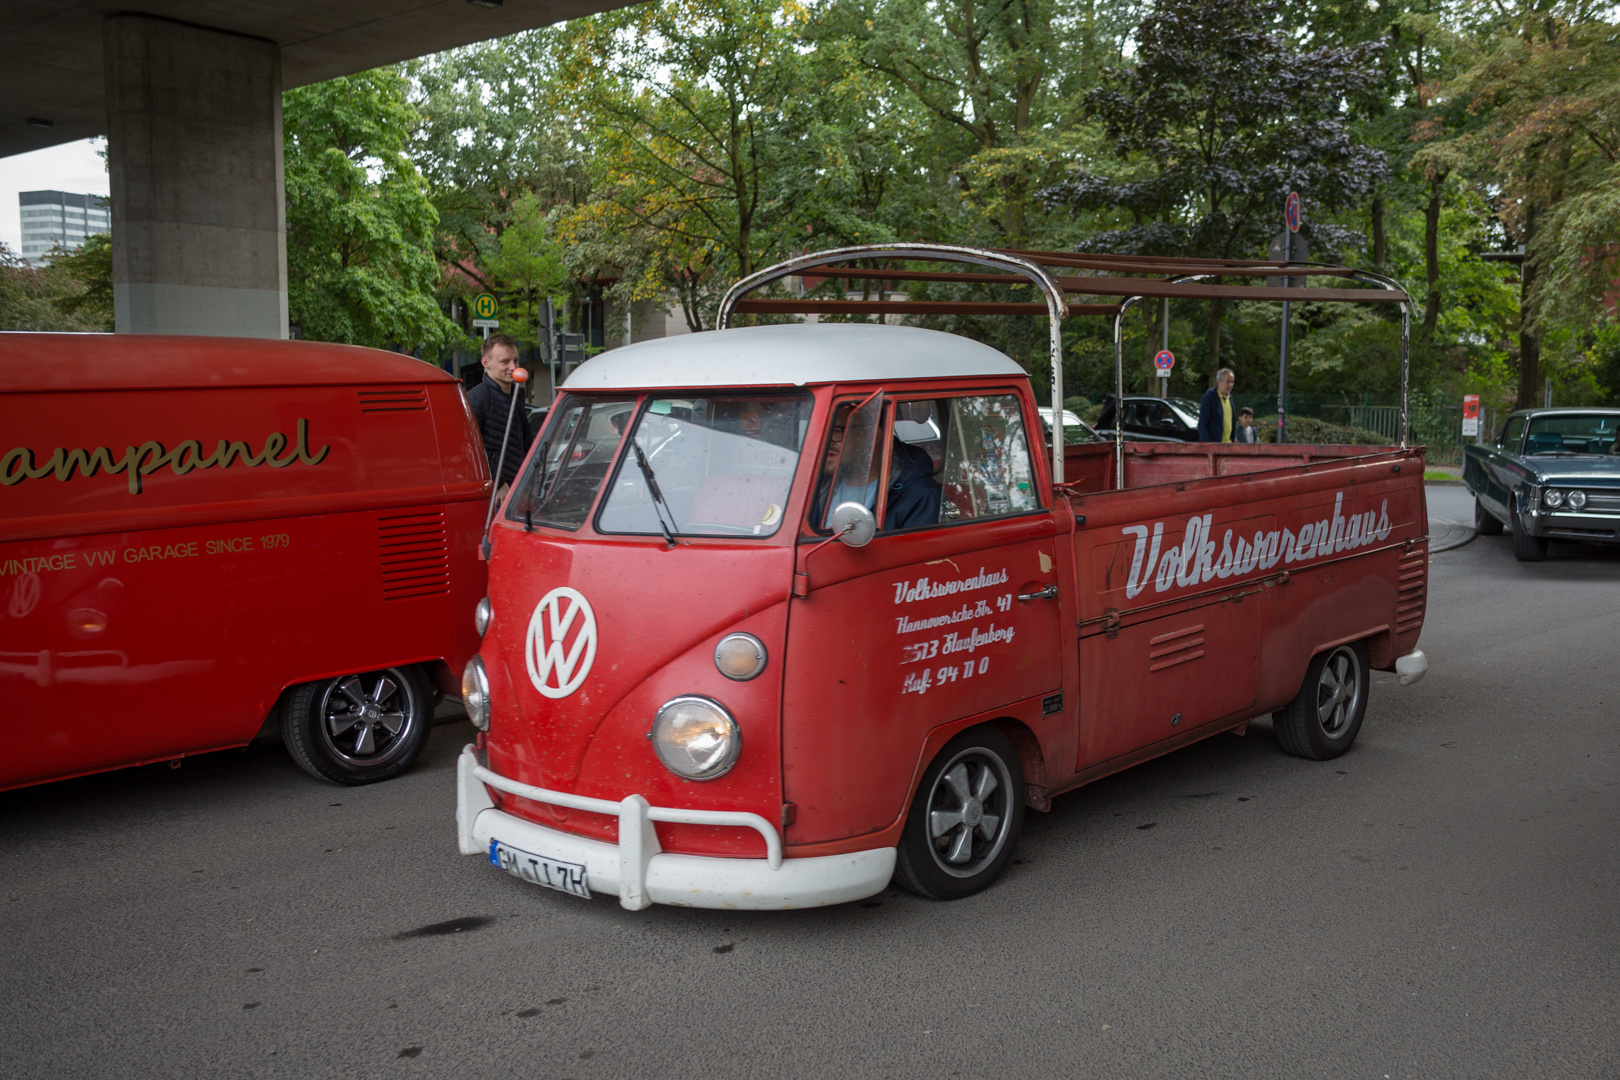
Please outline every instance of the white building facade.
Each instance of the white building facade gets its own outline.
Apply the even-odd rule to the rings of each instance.
[[[56,191],[31,191],[18,193],[21,224],[21,256],[31,264],[37,265],[45,261],[53,249],[77,250],[89,236],[110,231],[109,208],[105,197]]]

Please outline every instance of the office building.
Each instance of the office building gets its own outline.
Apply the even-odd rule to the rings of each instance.
[[[21,222],[21,256],[32,264],[37,265],[46,259],[54,247],[76,251],[89,236],[110,231],[109,209],[105,197],[56,191],[31,191],[18,193]]]

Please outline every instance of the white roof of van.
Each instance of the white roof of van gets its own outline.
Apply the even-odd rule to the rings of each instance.
[[[563,385],[570,390],[689,388],[711,386],[773,386],[972,376],[1024,376],[1024,369],[1000,351],[959,335],[910,327],[835,323],[831,324],[785,324],[711,331],[643,341],[599,354],[576,369]]]

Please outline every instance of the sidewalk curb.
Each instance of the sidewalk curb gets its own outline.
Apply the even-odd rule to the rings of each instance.
[[[1446,522],[1440,522],[1431,520],[1429,524],[1430,530],[1430,555],[1459,548],[1473,541],[1477,535],[1473,527]]]

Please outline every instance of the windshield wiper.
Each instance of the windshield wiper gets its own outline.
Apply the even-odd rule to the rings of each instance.
[[[669,513],[671,523],[673,523],[673,513],[669,510],[656,481],[653,471],[639,444],[632,439],[632,449],[639,468],[646,482],[654,503],[656,516],[663,534],[669,547],[676,547],[676,541],[670,525],[665,522],[665,512]]]

